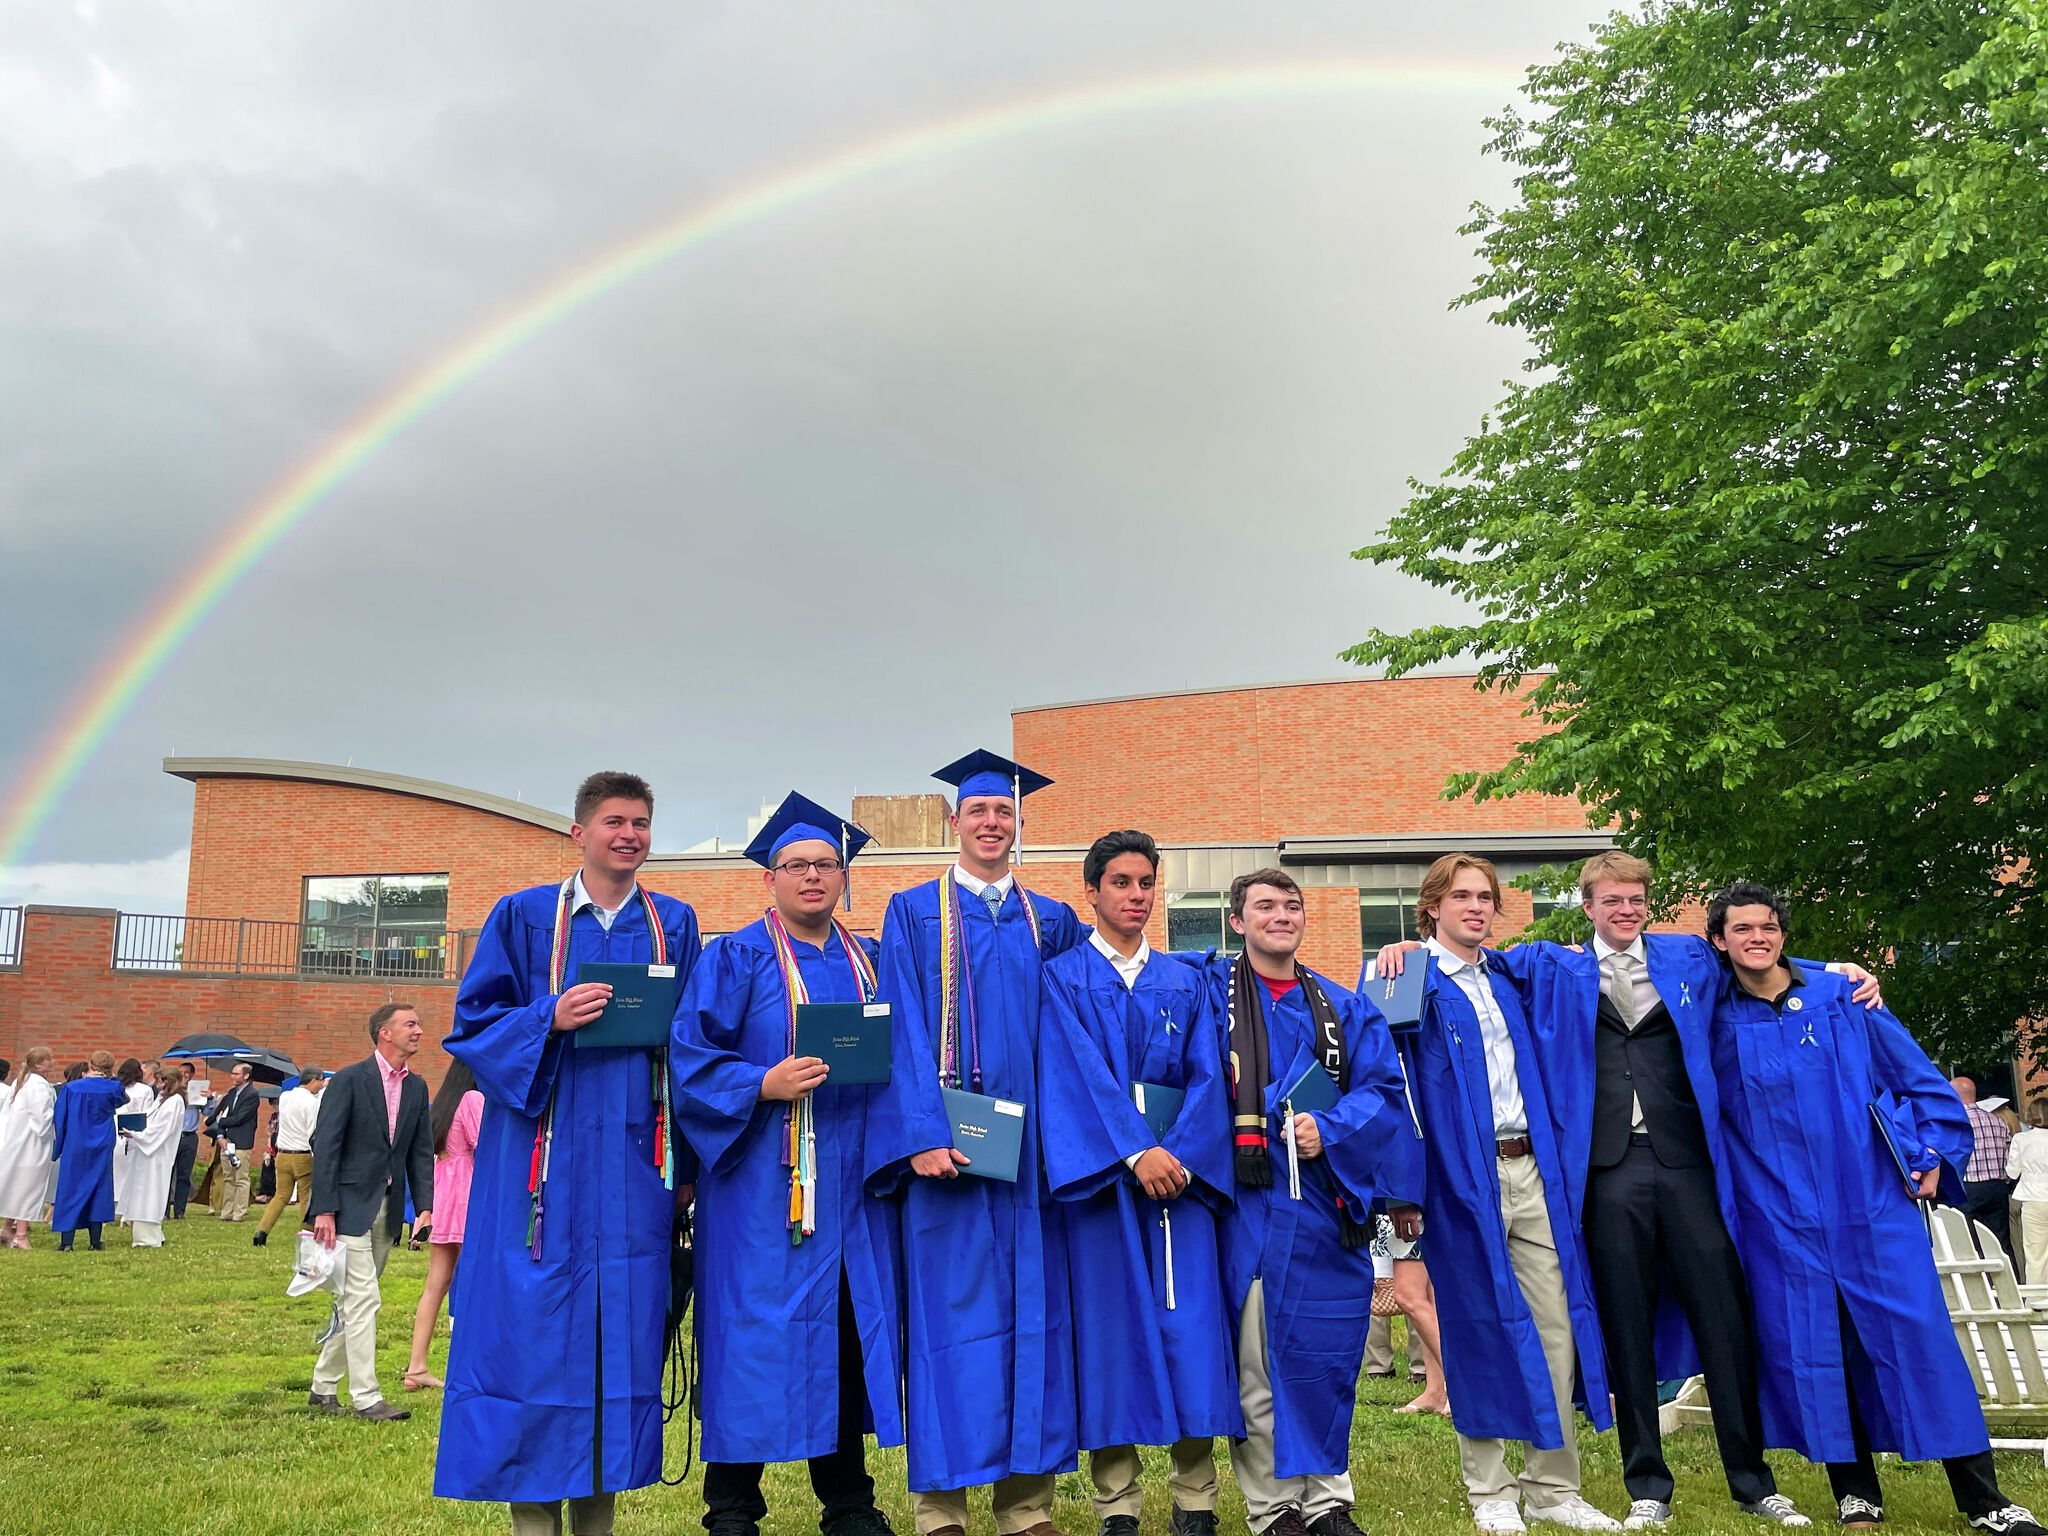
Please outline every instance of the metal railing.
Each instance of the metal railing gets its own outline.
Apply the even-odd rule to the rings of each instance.
[[[21,965],[22,945],[23,909],[19,906],[9,907],[0,907],[0,968],[15,968]]]
[[[117,970],[202,972],[234,975],[317,976],[454,980],[460,971],[460,935],[454,930],[309,924],[237,918],[202,918],[121,913],[117,922],[113,966]]]

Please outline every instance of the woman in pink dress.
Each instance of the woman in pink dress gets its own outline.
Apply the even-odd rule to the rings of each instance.
[[[448,1295],[463,1241],[466,1213],[484,1097],[476,1088],[470,1067],[459,1060],[452,1062],[432,1102],[430,1122],[436,1159],[432,1222],[429,1234],[429,1269],[414,1323],[410,1361],[402,1382],[408,1392],[445,1384],[429,1370],[429,1351],[441,1308]]]

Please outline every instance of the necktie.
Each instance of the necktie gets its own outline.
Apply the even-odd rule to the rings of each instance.
[[[1602,958],[1603,977],[1607,995],[1627,1028],[1632,1031],[1637,1023],[1633,977],[1633,962],[1627,954],[1620,952],[1611,952]]]
[[[991,884],[984,887],[981,894],[989,910],[991,917],[998,920],[1005,895],[996,885]]]

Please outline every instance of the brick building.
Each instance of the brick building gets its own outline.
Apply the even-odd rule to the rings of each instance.
[[[186,918],[80,910],[30,907],[0,928],[0,1055],[41,1042],[68,1059],[97,1047],[146,1056],[186,1031],[214,1027],[325,1065],[362,1056],[369,1010],[393,996],[417,1003],[435,1041],[446,1033],[466,945],[503,892],[563,878],[576,865],[566,817],[494,794],[353,767],[247,759],[175,758],[163,768],[195,786]],[[1164,895],[1150,938],[1161,948],[1228,943],[1222,897],[1234,875],[1277,862],[1304,886],[1310,914],[1305,959],[1344,983],[1356,979],[1366,949],[1413,931],[1413,894],[1430,859],[1454,848],[1493,857],[1505,876],[1577,859],[1608,844],[1572,802],[1531,797],[1478,805],[1439,797],[1448,774],[1498,766],[1531,727],[1513,700],[1475,691],[1468,676],[1219,689],[1018,709],[1013,715],[1013,755],[1056,780],[1026,804],[1024,881],[1035,891],[1081,904],[1080,858],[1095,835],[1126,825],[1153,832],[1164,849]],[[861,799],[852,816],[879,836],[854,867],[852,927],[876,933],[890,893],[933,878],[950,862],[942,804],[907,784],[902,795]],[[708,936],[750,923],[762,910],[761,871],[733,849],[714,844],[649,860],[645,884],[692,903]],[[1510,890],[1505,917],[1510,931],[1532,917],[1531,896]],[[443,1058],[433,1049],[421,1063],[437,1079]]]

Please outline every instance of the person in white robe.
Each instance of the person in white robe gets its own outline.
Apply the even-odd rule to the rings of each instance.
[[[180,1068],[159,1066],[156,1083],[158,1097],[148,1111],[148,1123],[142,1131],[120,1133],[128,1148],[129,1178],[129,1218],[133,1230],[132,1247],[163,1247],[163,1219],[168,1204],[171,1181],[184,1119],[184,1075]]]
[[[154,1081],[157,1062],[143,1063],[131,1058],[123,1062],[116,1075],[125,1086],[126,1100],[119,1113],[147,1113],[156,1101]],[[113,1158],[112,1172],[116,1219],[125,1222],[132,1220],[131,1196],[134,1173],[130,1141],[127,1137],[117,1137]],[[131,1069],[141,1075],[130,1081],[129,1074]]]
[[[29,1224],[45,1220],[54,1135],[55,1088],[49,1080],[55,1059],[49,1047],[33,1047],[27,1053],[11,1087],[0,1089],[0,1247],[29,1248]]]

